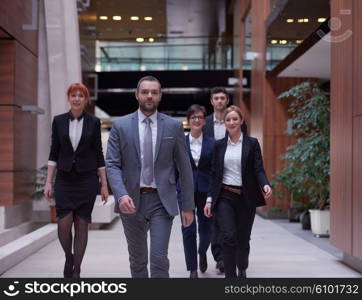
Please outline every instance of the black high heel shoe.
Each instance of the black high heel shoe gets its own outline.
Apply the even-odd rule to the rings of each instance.
[[[73,254],[66,256],[65,264],[64,266],[64,270],[63,272],[64,278],[73,278],[73,263],[74,257],[73,259]]]

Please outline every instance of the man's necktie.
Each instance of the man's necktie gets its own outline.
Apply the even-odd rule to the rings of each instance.
[[[143,182],[147,185],[151,185],[151,184],[153,180],[153,152],[152,137],[151,124],[152,120],[150,118],[146,118],[143,122],[145,122],[144,140],[143,143],[143,172],[142,176]]]

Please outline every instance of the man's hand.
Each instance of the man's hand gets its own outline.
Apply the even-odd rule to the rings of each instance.
[[[119,208],[122,213],[127,214],[132,214],[136,212],[135,206],[133,201],[132,198],[127,195],[121,197],[119,201]]]
[[[192,210],[188,210],[186,211],[182,211],[181,213],[182,219],[182,223],[183,227],[187,227],[191,225],[194,219],[194,214]]]
[[[272,190],[270,186],[268,185],[264,185],[263,190],[265,200],[266,199],[270,198],[272,194]]]
[[[209,218],[212,217],[211,208],[211,203],[206,203],[204,207],[204,215]]]

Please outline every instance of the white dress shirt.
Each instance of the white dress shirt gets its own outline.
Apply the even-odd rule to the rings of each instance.
[[[215,115],[215,113],[213,117],[214,121],[214,136],[215,140],[219,140],[225,137],[225,134],[226,130],[224,122],[222,121],[217,120]]]
[[[202,146],[203,135],[201,134],[198,138],[194,138],[190,133],[189,137],[191,154],[196,166],[198,166],[201,154]]]
[[[140,109],[138,109],[138,117],[139,137],[140,145],[141,163],[143,160],[143,155],[144,151],[143,147],[144,147],[143,143],[146,124],[147,123],[143,121],[148,117],[142,113]],[[152,136],[153,158],[153,162],[155,159],[156,146],[157,132],[157,110],[155,113],[150,116],[149,117],[152,121],[150,125],[151,127]],[[141,176],[140,183],[140,187],[151,187],[156,188],[156,185],[154,177],[151,185],[146,185],[142,180],[142,176]],[[141,168],[141,173],[142,175],[143,169],[143,165]]]
[[[223,184],[238,186],[242,186],[241,162],[242,152],[242,145],[243,137],[242,133],[239,139],[236,143],[233,143],[229,136],[228,139],[227,146],[225,154],[224,160],[223,181],[222,179]]]

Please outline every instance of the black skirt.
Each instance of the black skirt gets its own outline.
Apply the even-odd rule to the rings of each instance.
[[[91,223],[91,216],[96,197],[99,192],[99,178],[96,171],[84,172],[77,172],[73,169],[69,172],[58,170],[57,171],[54,187],[57,217],[62,218],[69,214],[72,210],[74,214]]]

